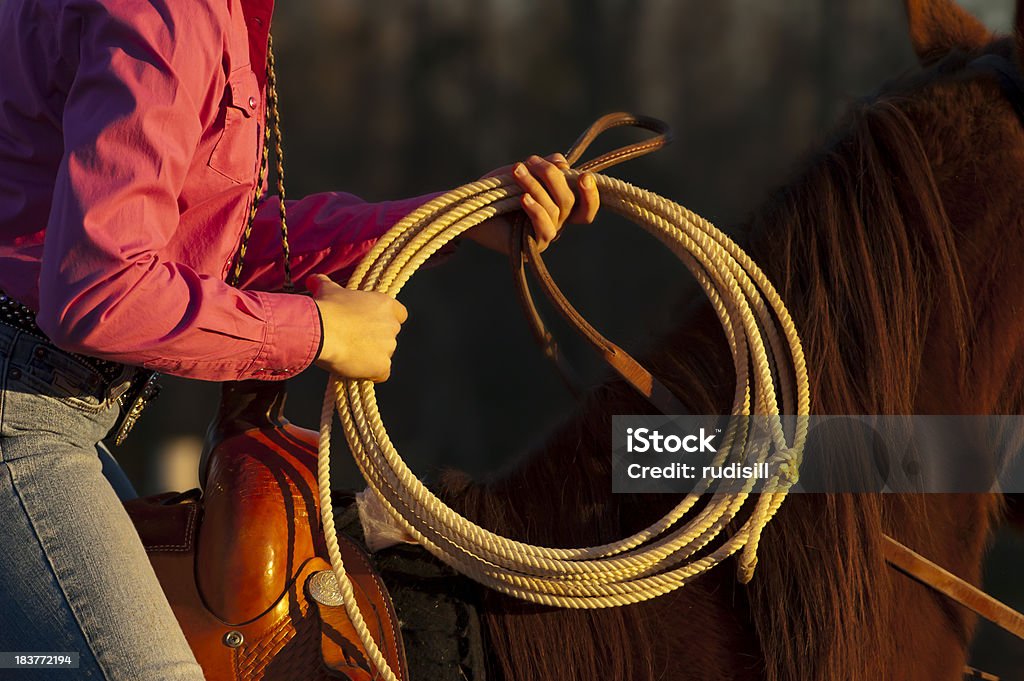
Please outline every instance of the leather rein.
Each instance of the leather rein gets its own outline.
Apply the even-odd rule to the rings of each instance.
[[[570,390],[579,397],[581,391],[574,373],[540,315],[529,287],[526,270],[530,270],[549,301],[570,326],[592,346],[606,363],[653,406],[665,415],[682,415],[688,412],[678,398],[635,358],[598,332],[575,308],[554,281],[523,218],[516,221],[511,239],[510,260],[516,290],[528,323],[545,356],[553,362]],[[883,555],[890,566],[956,602],[1018,637],[1024,640],[1024,615],[909,548],[887,534],[882,534]],[[575,166],[578,171],[597,171],[662,148],[671,141],[671,132],[667,124],[656,119],[624,113],[613,113],[598,119],[573,145],[565,156],[570,165],[575,165],[594,139],[607,130],[622,126],[638,127],[655,133],[654,137],[606,153],[592,160]],[[1002,88],[1024,123],[1024,82],[1005,59],[989,55],[974,61],[972,67],[996,72]]]

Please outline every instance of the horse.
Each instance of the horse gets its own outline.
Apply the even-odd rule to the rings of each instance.
[[[990,52],[1020,63],[1024,50],[1024,2],[1018,2],[1015,37],[998,38],[950,0],[906,0],[910,37],[922,69],[882,85],[877,93],[854,104],[828,139],[740,230],[740,241],[782,293],[801,334],[811,375],[814,414],[1016,414],[1024,407],[1024,325],[1018,321],[1024,293],[1024,198],[1015,181],[1024,175],[1023,125],[993,76],[968,70],[971,60]],[[491,591],[480,595],[490,677],[508,681],[566,681],[583,679],[786,681],[950,681],[961,677],[976,620],[972,614],[885,565],[881,541],[884,532],[977,585],[987,544],[1008,511],[1001,494],[792,494],[764,533],[755,578],[745,587],[726,569],[712,570],[673,593],[634,606],[595,610],[563,610],[523,603]],[[663,515],[677,500],[670,495],[613,495],[610,451],[612,414],[653,414],[653,408],[621,380],[610,380],[588,394],[580,407],[515,472],[481,483],[456,470],[444,473],[439,494],[452,508],[487,528],[516,539],[549,546],[597,545],[628,535]],[[693,414],[713,414],[728,409],[735,379],[724,336],[709,304],[699,304],[645,356],[645,363]]]

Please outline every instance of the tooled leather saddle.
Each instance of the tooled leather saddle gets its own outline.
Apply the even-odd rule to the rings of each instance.
[[[317,433],[291,425],[283,416],[284,384],[249,381],[224,385],[221,407],[211,427],[200,470],[203,488],[128,501],[125,505],[141,537],[157,575],[197,659],[209,681],[345,679],[367,681],[377,676],[338,596],[323,537],[316,480]],[[363,615],[392,670],[402,679],[408,679],[407,664],[395,610],[387,591],[362,548],[346,536],[338,535],[342,556]]]

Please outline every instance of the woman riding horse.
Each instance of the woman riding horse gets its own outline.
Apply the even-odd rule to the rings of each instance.
[[[429,197],[373,204],[336,191],[282,204],[284,196],[264,198],[267,157],[261,151],[276,126],[276,100],[269,37],[273,0],[233,0],[227,3],[120,0],[55,1],[7,0],[0,10],[0,264],[0,648],[4,651],[76,651],[81,676],[111,679],[199,679],[203,678],[119,498],[101,472],[101,459],[112,464],[101,443],[120,416],[130,427],[142,402],[130,404],[127,397],[152,395],[148,369],[200,380],[283,379],[314,365],[346,377],[386,380],[405,308],[387,295],[348,291],[337,284],[386,229]],[[599,207],[593,183],[570,187],[560,169],[565,159],[534,156],[513,168],[524,194],[521,205],[543,247],[567,221],[590,222]],[[469,235],[483,245],[504,249],[509,224],[498,218]],[[281,276],[278,215],[290,214],[290,255]],[[307,283],[312,297],[290,290],[291,277]]]

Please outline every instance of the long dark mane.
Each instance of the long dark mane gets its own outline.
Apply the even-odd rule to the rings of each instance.
[[[780,290],[801,332],[812,380],[813,412],[828,414],[980,413],[1020,408],[1020,361],[1011,361],[1013,385],[988,393],[978,387],[978,355],[996,332],[982,329],[986,305],[999,297],[986,287],[998,262],[980,267],[963,255],[968,227],[993,224],[959,219],[962,206],[951,201],[945,186],[959,181],[965,202],[987,180],[984,163],[970,163],[1017,124],[992,83],[944,83],[920,97],[921,81],[908,81],[853,107],[830,140],[749,222],[740,241]],[[532,606],[490,593],[484,595],[489,651],[496,677],[507,680],[668,678],[800,680],[945,678],[926,669],[900,676],[894,665],[915,642],[926,641],[936,669],[957,669],[973,625],[965,614],[886,568],[880,552],[880,533],[889,532],[938,557],[967,579],[975,579],[997,501],[994,496],[912,497],[838,495],[792,495],[766,532],[754,581],[739,587],[728,567],[720,567],[670,595],[638,606],[597,611],[565,611]],[[612,380],[592,393],[582,408],[515,472],[498,481],[478,485],[457,474],[445,479],[445,497],[459,512],[506,535],[552,546],[587,545],[619,538],[661,515],[674,500],[646,495],[642,498],[611,495],[610,415],[652,412],[622,381]],[[727,411],[735,379],[723,335],[709,307],[704,304],[644,360],[696,414]],[[990,107],[990,123],[971,123],[958,111]],[[914,616],[926,622],[917,633],[899,630]],[[955,529],[952,539],[928,528],[938,523]],[[968,55],[952,55],[944,68],[951,69]]]

